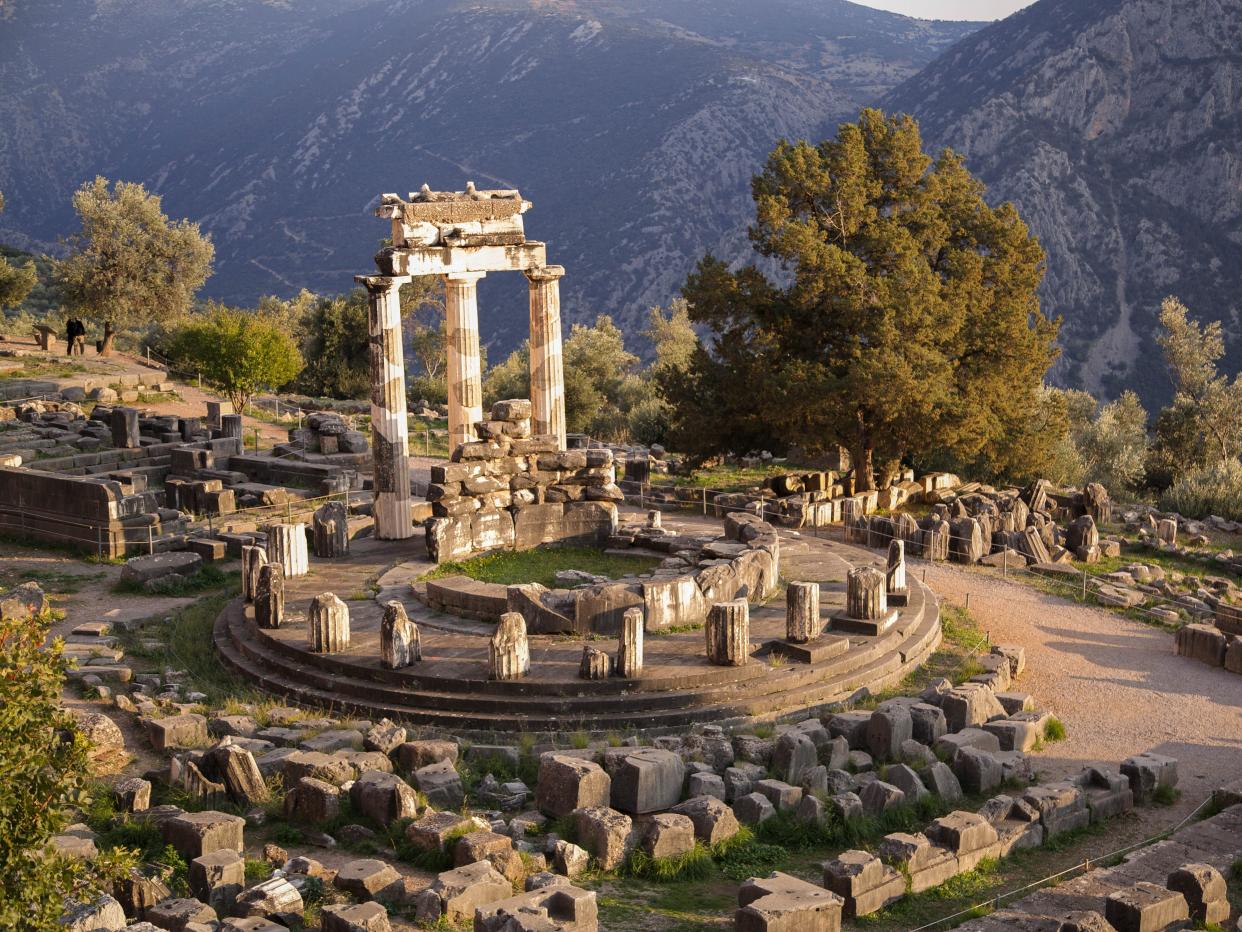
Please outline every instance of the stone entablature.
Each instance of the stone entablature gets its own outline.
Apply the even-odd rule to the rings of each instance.
[[[522,271],[528,279],[530,316],[531,425],[535,434],[552,437],[556,451],[565,448],[566,438],[559,285],[565,269],[547,264],[545,244],[526,240],[521,214],[532,206],[515,190],[478,191],[471,182],[464,192],[432,192],[426,185],[406,202],[394,194],[384,194],[375,215],[392,221],[392,244],[374,257],[380,275],[355,276],[368,290],[370,300],[369,323],[372,382],[373,453],[376,482],[376,536],[382,539],[404,539],[413,535],[408,486],[408,441],[404,363],[400,327],[400,287],[413,277],[438,275],[444,278],[450,446],[476,441],[475,427],[482,419],[482,376],[476,283],[492,271]]]

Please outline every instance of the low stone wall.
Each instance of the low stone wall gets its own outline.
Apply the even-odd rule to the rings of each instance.
[[[481,440],[460,444],[454,451],[450,462],[433,465],[427,496],[432,505],[432,518],[424,523],[429,556],[435,563],[462,559],[474,553],[495,550],[522,550],[550,543],[602,544],[617,528],[615,503],[625,500],[616,482],[612,451],[606,449],[558,451],[555,438],[531,435],[531,402],[519,399],[496,402],[491,411],[491,418],[474,425]]]
[[[623,526],[615,529],[604,541],[616,549],[626,548],[668,554],[665,564],[646,577],[629,577],[575,589],[550,589],[535,583],[507,586],[482,583],[464,576],[434,579],[415,586],[414,593],[432,607],[463,617],[497,621],[504,612],[520,612],[531,634],[618,635],[625,612],[631,608],[643,609],[645,631],[659,631],[678,626],[703,624],[711,605],[739,598],[762,601],[774,594],[779,578],[779,540],[773,527],[748,513],[727,516],[723,536],[709,540],[678,535],[658,527]],[[515,519],[537,508],[574,508],[570,505],[533,506],[516,511]],[[616,506],[606,503],[614,516]]]
[[[125,556],[127,532],[149,524],[147,512],[153,508],[150,493],[126,495],[120,483],[109,480],[63,476],[17,468],[0,468],[0,531],[8,535],[73,547],[107,557]]]
[[[884,489],[855,493],[852,478],[839,479],[831,471],[770,477],[761,491],[717,494],[711,500],[717,517],[736,511],[744,511],[758,515],[775,524],[789,528],[826,527],[847,521],[853,517],[871,514],[879,510],[890,510],[907,503],[935,502],[940,500],[939,493],[947,492],[961,485],[959,477],[946,473],[932,473],[916,479],[911,475]]]

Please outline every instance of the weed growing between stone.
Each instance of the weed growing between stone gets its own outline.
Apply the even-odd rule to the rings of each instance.
[[[150,588],[131,580],[122,579],[113,585],[112,591],[117,594],[127,594],[172,597],[180,597],[194,595],[227,587],[230,592],[234,592],[240,585],[240,571],[224,571],[213,564],[206,564],[192,576],[186,577],[175,574],[153,582]]]

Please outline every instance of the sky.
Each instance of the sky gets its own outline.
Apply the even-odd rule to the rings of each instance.
[[[1031,4],[1035,0],[854,0],[864,5],[926,19],[989,20],[1001,19]]]

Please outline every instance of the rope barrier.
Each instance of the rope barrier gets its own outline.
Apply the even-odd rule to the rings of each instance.
[[[1093,862],[1109,861],[1167,838],[1184,827],[1201,811],[1212,802],[1210,795],[1178,824],[1151,837],[1120,848],[1107,854],[1084,860],[1070,867],[996,896],[975,905],[910,930],[910,932],[923,932],[960,918],[976,914],[981,910],[992,911],[1003,901],[1030,890],[1039,888],[1053,881],[1075,872],[1088,870]]]

